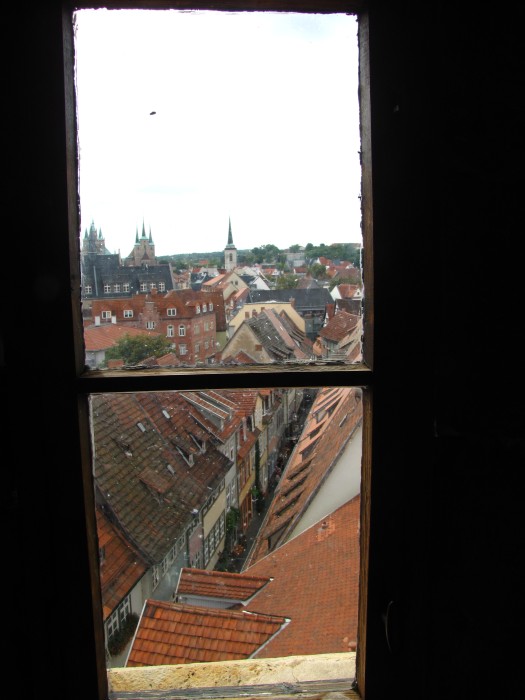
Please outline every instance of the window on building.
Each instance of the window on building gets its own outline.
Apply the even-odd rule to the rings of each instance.
[[[133,318],[133,310],[128,309],[124,309],[123,313],[123,317],[126,318]]]
[[[105,320],[107,320],[111,319],[111,315],[112,315],[110,310],[103,310],[101,313],[101,318]]]
[[[167,316],[173,317],[176,316],[176,309],[177,308],[171,307],[167,309]]]
[[[179,336],[181,336],[181,337],[186,335],[186,329],[185,325],[181,324],[180,326],[179,324]]]
[[[147,283],[140,283],[140,291],[143,292],[147,292],[148,290],[148,288]]]
[[[105,284],[104,287],[104,293],[108,294],[111,293],[111,285],[109,284]]]
[[[186,344],[179,344],[179,354],[182,355],[186,355],[187,353],[187,348]]]
[[[174,337],[175,333],[175,329],[173,325],[172,326],[171,324],[167,326],[167,337]]]
[[[92,293],[92,286],[90,285],[85,285],[84,288],[84,294],[87,295],[91,295]]]
[[[114,287],[114,292],[116,293],[120,293],[121,289],[121,285],[119,284],[115,284]]]
[[[149,330],[153,330],[156,326],[156,325],[155,321],[152,321],[150,320],[146,322],[146,328]]]
[[[123,283],[123,292],[124,292],[128,293],[130,290],[130,284],[128,283]]]
[[[160,282],[159,281],[158,286],[159,291],[164,292],[166,290],[166,286],[164,282]]]

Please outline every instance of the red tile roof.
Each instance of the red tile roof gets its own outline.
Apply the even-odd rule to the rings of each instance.
[[[238,603],[245,603],[264,587],[271,580],[266,577],[254,576],[247,574],[241,576],[235,573],[186,568],[182,568],[176,592],[179,602],[184,602],[181,597],[192,597],[196,596],[219,599],[230,601],[231,605]]]
[[[325,327],[319,331],[319,335],[322,337],[335,342],[339,341],[352,330],[355,329],[359,321],[359,316],[343,311],[338,311],[328,322]]]
[[[250,604],[250,610],[283,615],[291,620],[285,629],[255,654],[253,658],[268,658],[295,655],[347,652],[356,649],[359,588],[359,561],[360,495],[350,501],[246,570],[247,574],[273,578],[271,582],[257,594]]]
[[[96,514],[98,540],[100,556],[100,575],[104,621],[110,615],[122,600],[145,574],[147,567],[141,556],[110,522],[101,510],[97,507]]]
[[[227,589],[237,586],[254,593],[246,610],[230,610],[147,600],[126,665],[136,666],[219,661],[246,658],[272,658],[288,656],[346,652],[356,650],[359,595],[360,542],[360,495],[351,500],[240,574],[189,569],[196,582],[192,590],[194,595],[217,597],[221,579]],[[206,587],[205,577],[212,583]]]
[[[185,605],[163,601],[147,600],[145,604],[125,666],[129,667],[223,661],[249,658],[283,628],[289,622],[285,617],[239,611]]]
[[[338,387],[319,390],[303,428],[302,433],[294,449],[280,480],[256,541],[245,563],[245,568],[268,554],[279,542],[283,542],[299,520],[330,471],[335,465],[346,444],[362,418],[362,405],[358,397],[358,390],[351,388]]]

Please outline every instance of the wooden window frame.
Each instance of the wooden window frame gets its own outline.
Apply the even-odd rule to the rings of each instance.
[[[365,698],[365,664],[367,649],[368,588],[369,581],[370,481],[372,465],[372,394],[376,380],[373,358],[374,336],[374,306],[371,149],[370,136],[371,130],[368,57],[368,24],[363,2],[347,0],[225,0],[211,1],[144,0],[140,2],[63,2],[63,26],[65,78],[66,127],[68,161],[68,218],[73,326],[79,329],[73,340],[76,378],[75,387],[79,421],[79,432],[85,503],[88,554],[91,565],[93,623],[96,650],[99,697],[103,700],[108,694],[98,569],[95,513],[92,489],[92,469],[88,398],[90,394],[210,388],[263,388],[270,385],[306,387],[313,386],[352,386],[363,388],[363,467],[361,497],[361,558],[357,661],[355,695]],[[78,243],[80,216],[78,198],[74,70],[74,51],[72,18],[74,10],[99,6],[109,9],[190,9],[343,13],[356,14],[359,18],[360,66],[359,91],[361,130],[363,264],[363,274],[366,286],[365,301],[363,362],[358,365],[337,365],[319,362],[312,366],[301,365],[242,367],[222,368],[216,365],[199,368],[137,370],[130,373],[123,370],[92,371],[86,368],[84,362],[85,351],[82,330],[80,271],[80,254]]]

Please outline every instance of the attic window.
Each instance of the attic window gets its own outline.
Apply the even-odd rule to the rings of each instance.
[[[142,422],[137,422],[137,424],[136,424],[140,431],[144,433],[145,431],[146,433],[146,429]]]
[[[185,461],[189,466],[193,466],[194,464],[194,458],[192,453],[189,453],[184,450],[179,446],[176,446],[176,448],[179,453],[183,458]]]
[[[191,437],[194,442],[202,454],[206,452],[206,442],[196,437],[195,435],[191,434]]]
[[[166,409],[162,409],[162,413],[166,419],[171,419],[171,415],[170,414]]]

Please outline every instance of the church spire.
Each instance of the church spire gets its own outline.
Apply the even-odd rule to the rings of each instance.
[[[235,269],[237,265],[237,250],[233,242],[232,230],[231,225],[231,219],[229,216],[229,221],[228,242],[225,248],[224,254],[225,258],[225,263],[224,267],[227,272],[231,271]]]

